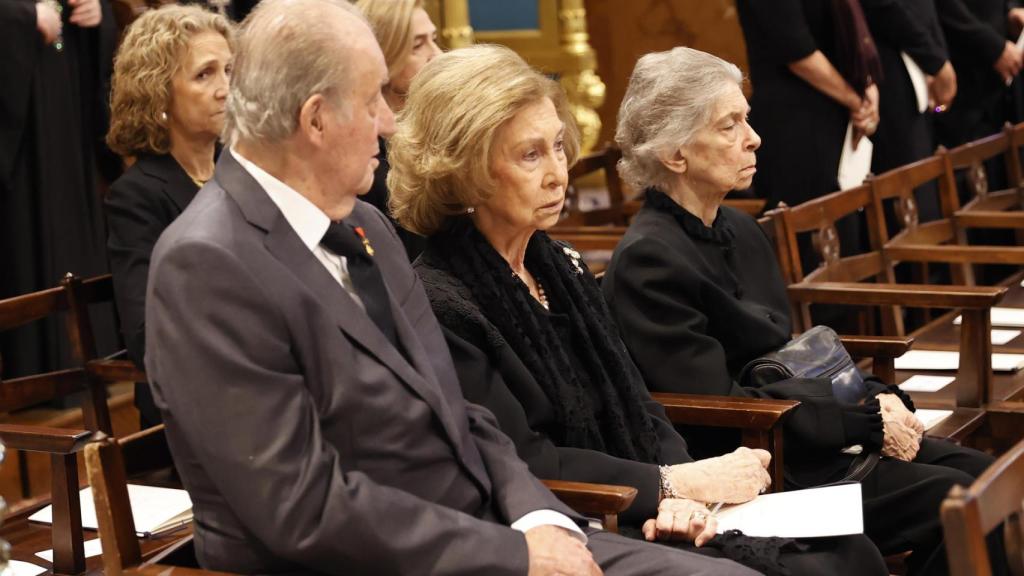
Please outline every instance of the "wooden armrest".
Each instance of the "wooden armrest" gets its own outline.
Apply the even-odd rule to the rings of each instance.
[[[799,405],[799,401],[757,398],[688,394],[654,393],[652,397],[664,406],[667,416],[673,423],[700,426],[723,427],[766,431],[774,428],[779,424]]]
[[[7,448],[21,450],[65,455],[79,452],[83,447],[94,439],[94,435],[91,431],[31,425],[3,424],[0,427],[0,438]]]
[[[873,358],[877,357],[890,358],[896,358],[909,351],[915,338],[907,337],[841,336],[841,342],[852,357],[857,358]]]
[[[967,228],[1024,228],[1024,213],[1019,212],[999,211],[977,210],[961,210],[954,213],[954,219],[959,226]]]
[[[603,522],[605,531],[617,532],[617,515],[627,509],[632,504],[638,492],[635,487],[554,480],[542,480],[545,486],[553,492],[557,498],[574,510],[583,515],[599,517]]]
[[[131,382],[145,382],[147,381],[145,372],[137,368],[131,360],[123,359],[113,359],[108,358],[104,359],[92,360],[86,363],[86,372],[104,382],[112,383],[128,381]]]
[[[934,286],[911,284],[887,284],[844,282],[795,283],[788,287],[789,296],[804,303],[867,305],[880,305],[920,307],[981,309],[990,308],[999,302],[1008,290],[1004,287],[988,286]]]

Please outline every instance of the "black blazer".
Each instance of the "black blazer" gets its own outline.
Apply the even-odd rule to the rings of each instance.
[[[113,276],[116,304],[129,357],[140,369],[144,368],[145,342],[145,298],[151,253],[160,235],[183,211],[198,192],[198,187],[170,154],[162,155],[142,155],[111,187],[105,202],[108,225],[108,255]],[[148,385],[141,383],[136,386],[136,403],[145,424],[152,425],[160,423],[160,416],[154,405]]]
[[[851,444],[872,443],[873,424],[848,412],[834,399],[828,379],[790,379],[759,388],[743,388],[735,380],[744,364],[789,342],[792,330],[784,283],[771,246],[756,221],[748,215],[724,205],[711,229],[659,192],[649,191],[647,200],[615,250],[601,287],[628,348],[651,391],[762,397],[800,400],[801,405],[785,425],[787,446],[787,469],[806,461],[814,468],[812,477],[802,476],[805,482],[819,481],[841,465],[842,459],[826,457]],[[887,390],[884,385],[871,381],[871,395]]]
[[[556,445],[546,431],[556,425],[554,407],[527,367],[497,329],[484,315],[469,288],[452,272],[434,244],[429,243],[414,266],[422,280],[432,307],[441,324],[458,373],[464,396],[470,402],[484,406],[494,414],[502,431],[513,440],[518,454],[528,465],[532,473],[541,478],[634,486],[639,493],[630,508],[621,515],[622,523],[636,525],[656,516],[660,490],[658,465],[623,459],[597,451]],[[659,439],[658,461],[662,464],[677,464],[691,461],[686,443],[669,422],[662,405],[648,397],[643,400]]]

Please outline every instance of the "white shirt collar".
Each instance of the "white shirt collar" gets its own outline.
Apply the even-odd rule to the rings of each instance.
[[[302,241],[311,251],[315,251],[319,245],[331,222],[328,216],[320,209],[301,194],[265,171],[232,148],[230,152],[239,163],[257,182],[264,189]]]

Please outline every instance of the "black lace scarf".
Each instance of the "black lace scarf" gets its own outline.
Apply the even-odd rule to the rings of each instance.
[[[553,406],[558,425],[550,434],[559,445],[601,451],[615,456],[655,464],[658,458],[658,439],[651,419],[642,402],[643,381],[623,345],[596,282],[582,262],[575,264],[566,252],[566,246],[552,240],[543,232],[534,233],[527,248],[525,266],[543,287],[552,308],[567,315],[574,346],[561,340],[547,315],[539,311],[525,284],[515,276],[510,266],[468,219],[463,218],[448,229],[434,235],[429,241],[436,253],[447,262],[453,274],[469,288],[482,313],[498,330],[533,376]],[[585,385],[596,387],[596,394],[602,401],[603,409],[597,414]],[[569,354],[576,354],[587,374],[578,375]]]

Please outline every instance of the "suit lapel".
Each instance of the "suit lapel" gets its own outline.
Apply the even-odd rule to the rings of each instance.
[[[267,232],[264,244],[271,253],[295,275],[331,313],[336,324],[348,337],[386,366],[431,407],[446,430],[455,448],[460,449],[459,437],[454,428],[450,409],[441,397],[439,385],[429,383],[421,374],[430,379],[434,376],[416,335],[389,293],[388,297],[400,339],[416,365],[415,369],[390,342],[364,311],[336,281],[301,240],[281,213],[259,185],[232,156],[230,152],[225,151],[219,160],[215,179],[239,205],[249,222]]]

